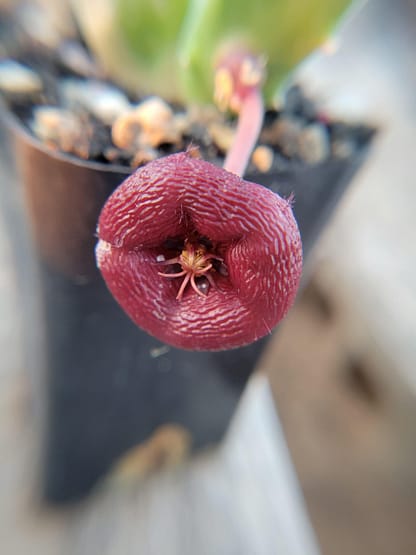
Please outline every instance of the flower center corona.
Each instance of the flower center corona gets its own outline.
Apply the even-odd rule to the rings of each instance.
[[[190,284],[194,291],[201,297],[206,297],[210,286],[215,288],[216,285],[212,274],[218,270],[213,266],[217,260],[225,270],[222,258],[208,251],[207,247],[201,243],[185,240],[184,247],[179,256],[167,260],[163,260],[158,257],[157,262],[164,265],[180,265],[181,269],[179,272],[158,272],[159,275],[170,279],[177,278],[183,278],[180,288],[176,297],[177,300],[181,300],[188,284]]]

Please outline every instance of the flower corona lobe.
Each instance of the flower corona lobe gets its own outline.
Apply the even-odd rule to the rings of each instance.
[[[98,229],[99,241],[96,250],[97,262],[108,287],[117,301],[136,324],[160,340],[176,347],[193,350],[218,350],[234,348],[248,344],[268,334],[285,315],[293,303],[298,288],[302,265],[302,251],[300,235],[289,202],[261,186],[247,181],[212,164],[196,158],[189,153],[180,153],[156,160],[139,169],[122,183],[109,198],[100,215]]]

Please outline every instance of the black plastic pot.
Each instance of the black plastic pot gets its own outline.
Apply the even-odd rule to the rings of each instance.
[[[48,501],[63,502],[83,497],[126,450],[148,440],[162,425],[176,424],[188,431],[192,439],[192,448],[197,449],[219,442],[223,436],[247,381],[267,340],[237,350],[213,353],[187,352],[165,346],[136,327],[113,300],[96,268],[94,259],[95,231],[98,215],[106,198],[128,173],[125,168],[83,162],[46,149],[27,133],[8,111],[3,110],[3,167],[10,170],[9,178],[3,180],[3,205],[11,227],[21,288],[22,310],[26,316],[26,342],[30,366],[33,370],[36,400],[41,409],[43,437],[43,495]],[[365,157],[371,134],[367,131],[351,133],[356,148],[349,158],[332,158],[316,166],[299,165],[277,175],[248,175],[248,179],[261,183],[282,195],[295,194],[294,210],[303,238],[305,259],[341,195]],[[21,212],[17,191],[22,193],[26,212]]]

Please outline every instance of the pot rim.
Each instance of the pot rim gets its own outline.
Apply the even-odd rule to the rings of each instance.
[[[117,174],[121,174],[130,175],[135,169],[121,165],[117,164],[105,163],[88,160],[84,160],[75,156],[58,150],[54,150],[43,144],[41,140],[29,132],[28,128],[24,124],[12,111],[4,100],[0,98],[0,117],[6,126],[8,127],[23,140],[30,144],[35,149],[59,161],[73,164],[78,167],[88,169]]]

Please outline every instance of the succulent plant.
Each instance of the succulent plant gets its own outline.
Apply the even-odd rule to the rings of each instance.
[[[207,102],[213,98],[221,109],[236,112],[239,116],[235,139],[226,156],[223,169],[197,158],[192,150],[156,160],[139,169],[117,188],[102,210],[98,228],[97,263],[111,292],[130,317],[143,329],[163,341],[180,348],[199,350],[222,350],[246,345],[269,333],[287,312],[294,300],[300,280],[302,261],[301,239],[289,202],[261,186],[241,179],[262,126],[264,109],[263,96],[269,101],[284,77],[307,54],[325,38],[334,20],[347,4],[347,0],[325,0],[297,3],[286,0],[260,0],[253,2],[238,0],[174,0],[170,1],[96,0],[87,4],[79,0],[72,0],[87,41],[114,78],[145,93],[159,94],[170,100]],[[101,17],[97,21],[92,14],[98,9]]]
[[[258,184],[248,182],[229,172],[197,158],[189,151],[156,160],[139,169],[119,186],[106,203],[99,220],[97,254],[98,265],[111,292],[130,317],[142,328],[159,339],[177,347],[196,350],[212,350],[229,349],[250,343],[269,333],[283,317],[293,303],[299,283],[302,264],[302,250],[299,232],[289,202]]]
[[[71,0],[79,23],[87,42],[112,77],[132,88],[151,94],[157,94],[172,100],[211,102],[215,67],[220,57],[238,47],[262,57],[267,61],[267,75],[264,85],[266,101],[271,99],[284,78],[295,68],[297,64],[324,41],[332,31],[334,24],[351,0],[306,0],[302,3],[289,0],[240,0],[90,0]]]
[[[348,4],[350,0],[307,0],[299,4],[288,0],[179,0],[92,0],[88,4],[82,0],[71,0],[78,22],[87,42],[111,77],[142,93],[158,94],[166,99],[183,102],[212,102],[213,97],[221,109],[234,111],[240,116],[236,139],[225,160],[224,167],[238,174],[243,174],[263,123],[263,97],[269,103],[282,81],[305,56],[326,39],[334,23]]]

